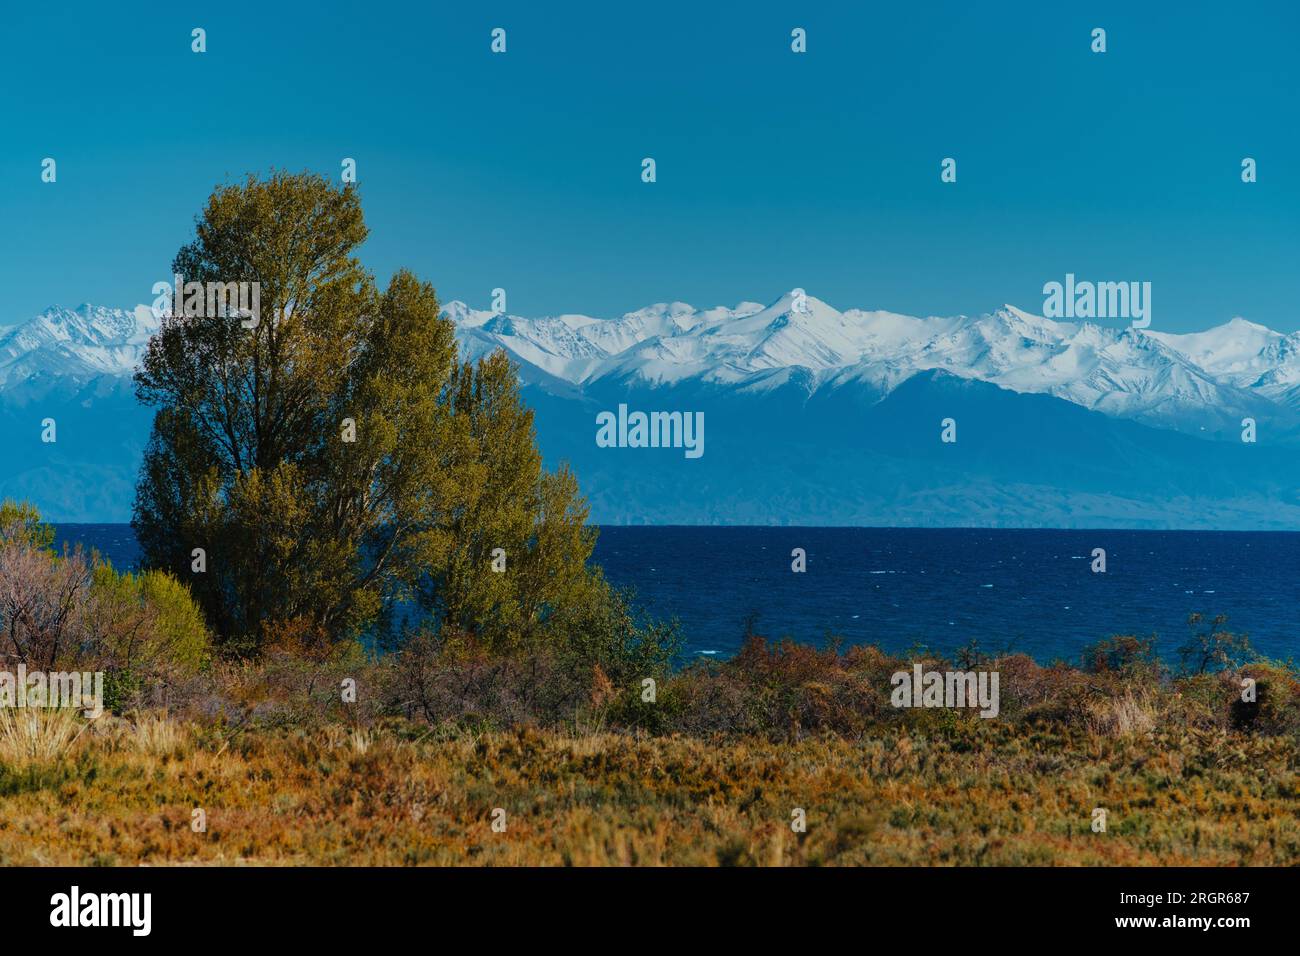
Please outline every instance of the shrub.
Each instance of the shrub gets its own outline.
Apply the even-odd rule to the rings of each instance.
[[[590,701],[591,675],[562,662],[557,652],[545,647],[505,654],[496,653],[470,635],[436,635],[426,631],[417,634],[387,662],[384,697],[391,711],[404,716],[421,718],[435,725],[449,722],[504,727],[520,725],[552,725],[571,718]]]
[[[56,556],[43,542],[43,536],[32,532],[32,518],[10,512],[6,515],[8,523],[0,527],[0,630],[3,634],[5,656],[34,668],[51,670],[55,661],[78,654],[84,641],[83,630],[91,567],[82,550],[76,549],[62,557]]]
[[[1185,673],[1200,674],[1213,671],[1237,668],[1255,656],[1247,636],[1222,630],[1228,619],[1226,615],[1216,615],[1205,627],[1205,615],[1195,612],[1187,619],[1192,636],[1177,650]]]
[[[1115,674],[1125,676],[1149,675],[1158,671],[1159,664],[1155,648],[1155,638],[1142,638],[1130,635],[1114,635],[1087,646],[1082,653],[1082,666],[1086,672],[1094,674]]]
[[[149,649],[155,655],[164,654],[175,664],[189,673],[197,672],[208,661],[210,653],[209,635],[201,611],[193,600],[187,587],[168,574],[156,570],[143,572],[138,578],[141,601],[155,610],[154,635],[155,642]]]
[[[55,534],[53,527],[41,520],[38,509],[33,504],[6,499],[0,503],[0,546],[11,543],[19,543],[42,550],[52,550]]]
[[[180,675],[194,674],[203,666],[209,655],[208,635],[201,613],[190,597],[188,589],[165,572],[147,571],[140,574],[118,573],[107,562],[96,564],[90,572],[90,588],[84,608],[87,648],[102,665],[119,671],[157,676],[164,671]]]
[[[4,656],[38,670],[104,670],[107,702],[118,709],[179,679],[195,675],[205,664],[209,654],[208,632],[186,586],[163,573],[124,574],[77,546],[58,556],[50,547],[51,537],[31,506],[0,505],[0,630],[5,641]]]
[[[1300,735],[1300,683],[1294,670],[1286,665],[1266,662],[1258,662],[1241,668],[1238,672],[1223,672],[1220,676],[1229,696],[1228,723],[1232,729],[1266,735]],[[1253,701],[1243,700],[1243,677],[1255,680]]]
[[[697,662],[672,679],[667,689],[666,702],[673,729],[692,734],[751,733],[774,739],[794,739],[810,733],[830,732],[856,737],[874,723],[899,717],[888,705],[889,676],[900,664],[873,647],[854,647],[842,655],[834,644],[823,649],[786,640],[772,643],[751,631],[736,656],[721,663]]]

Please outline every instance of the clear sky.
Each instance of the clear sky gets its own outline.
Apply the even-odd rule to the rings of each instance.
[[[493,287],[506,288],[510,312],[613,314],[675,298],[700,306],[772,300],[796,285],[834,305],[928,314],[980,313],[1007,302],[1040,312],[1043,284],[1073,271],[1080,279],[1152,281],[1153,330],[1201,329],[1239,315],[1285,331],[1300,329],[1300,7],[1297,3],[741,3],[302,3],[173,3],[9,4],[0,38],[0,324],[17,322],[50,305],[147,303],[213,185],[272,167],[339,173],[342,158],[354,157],[371,236],[361,256],[383,278],[403,264],[434,283],[442,296],[487,308]],[[191,53],[191,28],[206,28],[208,53]],[[490,53],[490,30],[507,29],[507,53]],[[807,29],[808,53],[790,52],[792,28]],[[957,159],[957,183],[940,183],[942,158]],[[1258,160],[1258,183],[1241,183],[1241,160]],[[41,160],[57,158],[57,183],[40,182]],[[1107,53],[1090,52],[1092,28],[1107,29]],[[641,159],[656,158],[658,182],[641,183]]]

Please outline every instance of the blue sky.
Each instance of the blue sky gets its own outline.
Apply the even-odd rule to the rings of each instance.
[[[272,167],[339,172],[341,158],[354,156],[371,235],[361,256],[382,278],[404,264],[435,284],[441,295],[487,308],[492,287],[506,288],[510,312],[612,314],[675,298],[700,306],[773,299],[796,285],[835,305],[931,314],[985,311],[1007,301],[1039,312],[1044,282],[1065,277],[1153,282],[1153,330],[1201,329],[1239,315],[1288,332],[1300,328],[1300,59],[1293,51],[1300,21],[1297,4],[969,4],[656,3],[632,5],[314,3],[289,16],[270,3],[12,5],[0,41],[0,281],[0,324],[16,322],[50,305],[147,303],[213,185]],[[506,28],[508,53],[491,55],[489,31]],[[958,159],[958,183],[940,183],[942,158]],[[808,30],[808,54],[790,52],[790,30]],[[40,183],[40,161],[58,159],[58,183]],[[1258,160],[1259,183],[1239,181],[1244,156]],[[207,29],[208,53],[190,52],[192,27]],[[1091,28],[1107,29],[1108,52],[1090,52]],[[655,157],[659,182],[642,184],[640,161]]]

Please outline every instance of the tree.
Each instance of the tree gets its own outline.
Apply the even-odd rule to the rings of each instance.
[[[55,537],[55,532],[53,526],[43,521],[37,508],[29,502],[18,502],[10,499],[0,500],[0,543],[23,543],[35,549],[52,551]]]
[[[474,365],[464,364],[454,370],[447,392],[453,418],[461,430],[453,471],[464,476],[464,495],[436,532],[441,538],[430,550],[418,590],[422,604],[444,628],[502,647],[527,645],[544,627],[558,606],[571,606],[591,598],[602,589],[585,565],[595,545],[596,532],[586,524],[588,512],[571,470],[545,473],[535,439],[532,412],[522,405],[514,368],[500,350]]]
[[[1086,646],[1082,653],[1082,667],[1087,672],[1097,674],[1113,673],[1130,677],[1140,673],[1156,673],[1160,666],[1156,648],[1156,637],[1143,638],[1132,635],[1114,635]]]
[[[353,254],[367,234],[354,185],[337,187],[318,175],[279,173],[216,189],[197,223],[196,236],[175,258],[174,269],[187,282],[260,282],[261,315],[255,325],[239,315],[166,316],[136,376],[137,396],[157,409],[139,480],[133,521],[148,567],[166,569],[188,582],[225,649],[255,651],[281,636],[324,644],[374,632],[409,602],[429,612],[440,626],[504,646],[545,635],[556,608],[578,600],[598,600],[605,586],[585,565],[595,541],[572,474],[543,471],[529,412],[521,402],[514,369],[502,352],[472,364],[458,364],[452,323],[442,317],[433,288],[406,271],[398,271],[382,293]],[[493,552],[505,551],[506,571],[493,571]],[[195,549],[203,549],[204,571],[194,571]]]
[[[1229,632],[1223,629],[1228,620],[1226,615],[1217,615],[1208,621],[1201,612],[1190,614],[1187,623],[1192,633],[1189,638],[1178,650],[1184,671],[1193,674],[1203,674],[1213,670],[1236,669],[1255,655],[1247,635]]]

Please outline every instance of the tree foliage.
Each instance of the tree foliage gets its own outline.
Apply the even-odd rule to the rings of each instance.
[[[1244,663],[1256,657],[1247,635],[1226,631],[1227,615],[1220,614],[1209,619],[1201,612],[1190,614],[1187,623],[1191,632],[1187,641],[1179,647],[1178,652],[1184,671],[1193,674],[1200,674],[1238,668]]]
[[[382,291],[354,255],[367,234],[354,185],[338,187],[312,174],[278,174],[216,189],[198,220],[195,239],[179,251],[173,267],[187,282],[260,282],[261,321],[251,329],[236,316],[166,316],[135,378],[139,398],[157,409],[139,480],[133,521],[148,567],[169,570],[189,584],[225,648],[257,651],[279,635],[321,645],[394,628],[402,611],[420,607],[445,634],[467,635],[502,648],[552,638],[565,610],[607,602],[608,587],[586,564],[595,542],[573,474],[543,470],[530,412],[521,402],[515,371],[502,352],[473,363],[459,363],[451,323],[442,317],[434,289],[407,271],[398,271]],[[195,549],[203,549],[206,570],[194,571]],[[505,571],[493,570],[496,548],[504,551]]]

